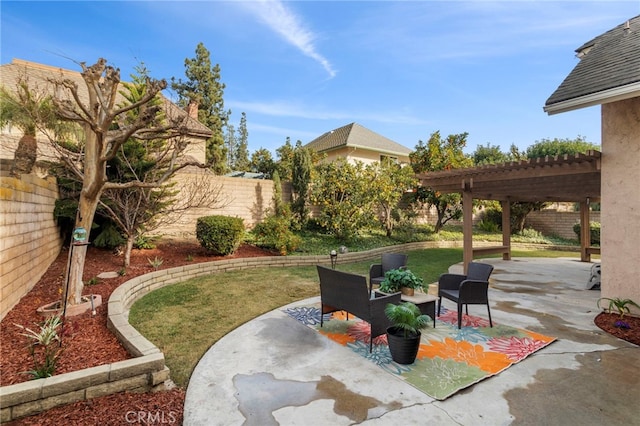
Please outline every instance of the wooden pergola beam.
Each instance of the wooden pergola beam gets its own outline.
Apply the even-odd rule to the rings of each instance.
[[[590,151],[585,154],[568,155],[556,157],[547,157],[516,162],[462,169],[426,173],[418,176],[424,186],[443,193],[462,193],[463,211],[463,259],[465,271],[469,262],[473,259],[474,253],[501,253],[506,261],[511,258],[510,229],[510,202],[579,202],[581,207],[581,261],[590,261],[590,254],[599,253],[599,248],[590,247],[589,202],[600,201],[601,178],[600,173],[600,151]],[[473,248],[472,230],[473,199],[500,201],[502,206],[502,227],[503,231],[502,246],[497,246]]]

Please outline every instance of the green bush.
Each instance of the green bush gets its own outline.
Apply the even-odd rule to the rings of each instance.
[[[108,222],[103,227],[101,231],[92,242],[95,247],[103,248],[112,249],[121,245],[125,243],[126,241],[117,229],[112,223]]]
[[[234,253],[240,245],[245,231],[242,218],[215,215],[213,216],[198,217],[196,225],[196,237],[202,247],[216,255],[228,255]]]
[[[277,250],[280,254],[285,255],[290,252],[295,250],[301,245],[301,238],[291,231],[289,221],[285,218],[281,218],[274,216],[268,216],[263,222],[256,224],[252,232],[255,238],[255,244],[259,247]]]
[[[500,230],[502,226],[502,211],[498,208],[491,207],[484,210],[482,218],[482,222],[487,224],[487,226],[493,228],[493,224],[496,230]],[[495,232],[491,231],[487,230],[489,232]]]
[[[600,245],[600,223],[591,221],[590,224],[590,245]],[[580,223],[573,224],[573,230],[577,236],[578,242],[581,238],[581,228]]]

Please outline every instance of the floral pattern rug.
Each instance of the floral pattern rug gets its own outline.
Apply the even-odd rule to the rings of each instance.
[[[415,363],[408,365],[397,364],[392,359],[388,348],[386,335],[375,337],[372,353],[369,352],[370,331],[369,324],[350,315],[348,320],[345,312],[325,314],[323,328],[320,327],[320,305],[302,306],[284,309],[285,314],[314,329],[334,341],[351,349],[355,352],[375,363],[384,370],[399,377],[434,399],[443,400],[463,389],[499,373],[537,351],[551,344],[555,338],[525,330],[495,323],[490,327],[487,319],[464,314],[461,330],[457,329],[457,312],[450,310],[443,313],[437,320],[436,328],[432,328],[432,323],[422,331],[421,345]]]

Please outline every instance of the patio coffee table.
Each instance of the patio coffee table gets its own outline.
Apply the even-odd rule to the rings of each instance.
[[[433,320],[434,328],[435,328],[436,321],[435,308],[437,297],[423,292],[416,291],[413,296],[402,294],[401,299],[404,302],[411,302],[415,304],[420,310],[422,314],[428,315]],[[388,295],[378,290],[375,290],[375,295]]]

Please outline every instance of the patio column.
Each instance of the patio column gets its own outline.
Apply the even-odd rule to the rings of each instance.
[[[502,245],[508,248],[508,253],[503,253],[503,260],[510,260],[511,258],[510,238],[511,234],[510,221],[510,200],[501,200],[502,216]]]
[[[473,198],[471,188],[471,184],[463,182],[463,191],[462,195],[463,211],[463,262],[464,274],[466,274],[468,265],[473,259],[473,217]]]
[[[591,245],[590,238],[590,201],[588,197],[585,201],[580,202],[580,226],[581,230],[580,234],[581,256],[581,262],[591,262],[591,254],[589,250]]]

